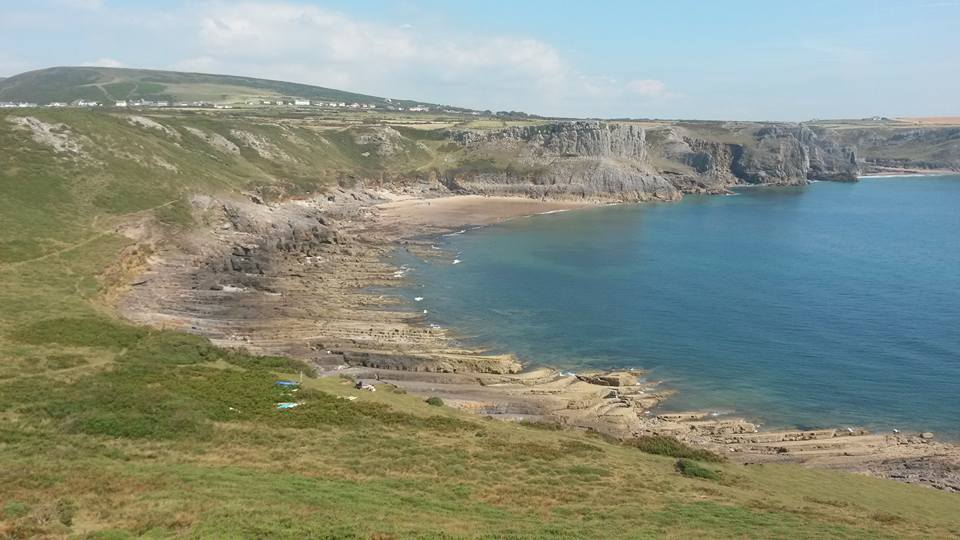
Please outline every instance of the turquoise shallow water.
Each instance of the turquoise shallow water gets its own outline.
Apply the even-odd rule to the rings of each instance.
[[[401,292],[418,308],[428,309],[430,322],[458,329],[470,343],[516,353],[527,364],[547,364],[576,370],[591,367],[641,367],[681,392],[665,404],[665,409],[704,409],[735,412],[777,428],[862,425],[874,428],[924,428],[957,438],[960,433],[960,177],[866,179],[854,184],[821,182],[798,188],[748,188],[733,196],[688,196],[680,203],[619,206],[531,217],[444,238],[438,242],[448,259],[429,263],[409,261],[416,285]]]

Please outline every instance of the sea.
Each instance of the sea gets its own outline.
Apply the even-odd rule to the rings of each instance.
[[[428,323],[452,328],[464,344],[517,355],[527,366],[546,365],[572,371],[614,368],[639,368],[677,394],[661,405],[662,410],[698,410],[744,417],[772,428],[855,427],[933,431],[948,439],[960,439],[960,176],[862,178],[858,183],[817,182],[798,187],[747,187],[725,196],[687,196],[680,202],[606,206],[524,218],[437,238],[438,257],[426,261],[398,254],[411,269],[412,285],[398,292],[413,306],[426,311]]]

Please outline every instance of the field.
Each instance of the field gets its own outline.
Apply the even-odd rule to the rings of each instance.
[[[31,111],[61,139],[78,144],[80,150],[55,152],[50,142],[36,142],[29,130],[0,115],[0,452],[0,538],[323,537],[509,537],[524,538],[695,537],[888,538],[960,536],[960,515],[956,495],[864,477],[785,466],[740,466],[716,461],[666,441],[649,441],[640,448],[588,434],[484,420],[398,392],[357,392],[348,379],[312,377],[310,368],[290,359],[257,357],[215,348],[200,337],[134,327],[113,318],[109,300],[144,255],[130,230],[145,221],[172,235],[193,227],[186,200],[194,193],[316,194],[354,173],[372,177],[460,164],[431,131],[399,125],[393,154],[377,154],[377,145],[364,137],[374,126],[341,118],[342,124],[309,125],[250,115],[179,113],[150,116],[161,128],[114,114],[73,111]],[[282,391],[274,381],[304,377],[300,391]],[[303,402],[297,409],[276,410],[280,401]],[[213,134],[251,145],[225,146]]]

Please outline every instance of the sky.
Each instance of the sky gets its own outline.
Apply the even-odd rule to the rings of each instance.
[[[550,116],[769,120],[960,115],[960,0],[651,1],[431,0],[125,0],[0,0],[0,77],[56,65],[88,65],[164,69],[251,76],[305,83],[388,97],[404,98],[480,109],[515,110]]]

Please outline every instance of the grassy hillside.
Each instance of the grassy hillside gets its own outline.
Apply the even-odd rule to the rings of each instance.
[[[146,100],[232,102],[255,98],[303,98],[317,100],[369,103],[387,106],[385,98],[308,85],[246,77],[138,69],[91,67],[55,67],[20,74],[0,81],[0,100],[21,100],[39,103],[46,103],[55,101],[68,102],[78,99],[106,101],[146,99]],[[395,100],[394,103],[405,107],[423,104],[408,100]]]
[[[370,138],[380,127],[337,117],[322,123],[258,116],[185,114],[150,116],[157,125],[104,111],[29,111],[51,135],[35,140],[36,131],[22,124],[23,110],[0,115],[0,405],[0,538],[316,537],[507,537],[524,538],[695,537],[888,538],[960,536],[956,495],[857,476],[785,466],[739,466],[708,461],[677,461],[683,449],[667,449],[671,456],[653,455],[590,435],[485,420],[395,392],[358,392],[342,378],[313,378],[308,367],[287,359],[255,357],[214,348],[195,336],[132,327],[113,318],[104,300],[125,268],[116,262],[122,253],[131,259],[135,242],[118,232],[144,219],[156,220],[175,234],[192,226],[184,201],[190,193],[247,191],[298,193],[320,191],[352,174],[375,178],[441,166],[455,153],[433,132],[397,116],[389,154]],[[304,372],[304,387],[295,397],[274,387],[277,378],[297,378]],[[305,405],[280,412],[273,403],[292,398]]]

